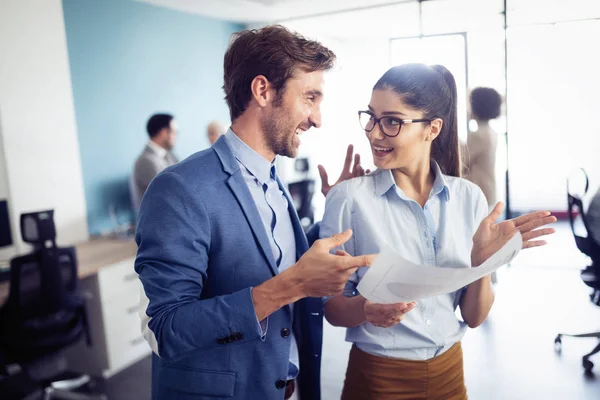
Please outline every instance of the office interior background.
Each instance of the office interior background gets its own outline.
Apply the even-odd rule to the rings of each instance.
[[[459,136],[465,141],[474,122],[467,119],[468,90],[478,86],[493,87],[505,97],[502,116],[491,123],[499,135],[496,168],[498,196],[506,201],[511,216],[545,208],[561,218],[547,248],[528,251],[499,273],[497,305],[485,325],[468,333],[464,340],[467,382],[470,399],[523,399],[538,396],[551,399],[600,399],[600,371],[584,374],[580,357],[594,347],[597,339],[564,340],[562,352],[554,350],[556,333],[600,330],[600,309],[589,301],[590,290],[578,275],[590,262],[577,248],[567,220],[567,180],[583,167],[589,178],[589,195],[600,186],[599,76],[600,2],[595,0],[437,0],[422,1],[333,0],[1,0],[0,5],[0,197],[4,234],[11,238],[0,247],[0,267],[6,284],[10,259],[31,250],[21,237],[20,215],[53,208],[59,246],[77,246],[93,271],[81,278],[83,287],[95,293],[97,329],[103,332],[87,358],[69,353],[69,365],[100,379],[99,387],[113,399],[150,398],[149,349],[140,337],[136,312],[111,323],[112,307],[134,308],[139,291],[126,294],[135,286],[113,287],[131,274],[135,252],[129,232],[135,218],[128,188],[134,161],[146,143],[145,123],[152,113],[173,113],[180,127],[175,153],[182,159],[209,146],[204,129],[212,119],[230,123],[222,89],[223,58],[231,33],[276,22],[327,45],[339,56],[335,69],[327,74],[322,127],[303,134],[299,157],[308,159],[309,171],[298,171],[294,160],[279,159],[279,172],[287,183],[313,178],[317,185],[312,201],[316,221],[322,217],[325,199],[319,192],[318,164],[325,165],[331,179],[339,175],[348,143],[354,145],[366,167],[372,168],[371,150],[357,121],[356,111],[367,106],[373,84],[390,66],[410,62],[445,65],[455,76],[459,91]],[[326,327],[323,388],[325,399],[339,398],[349,348],[342,329]],[[117,336],[127,337],[126,343],[111,342]],[[572,179],[575,185],[584,186],[579,175]],[[91,243],[104,240],[104,247],[95,248]]]

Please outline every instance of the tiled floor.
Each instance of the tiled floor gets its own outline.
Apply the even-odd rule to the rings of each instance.
[[[113,376],[105,384],[105,392],[109,400],[150,400],[151,396],[151,357],[146,357],[143,360]]]
[[[557,332],[600,331],[600,307],[593,306],[588,297],[589,290],[579,279],[579,271],[587,262],[575,248],[566,224],[558,224],[559,231],[546,248],[529,250],[520,254],[511,267],[504,267],[499,276],[496,302],[489,318],[481,327],[469,331],[463,341],[467,387],[470,400],[529,400],[534,398],[549,400],[600,400],[600,355],[591,358],[596,364],[595,375],[585,376],[581,363],[581,356],[591,350],[598,342],[594,339],[579,339],[564,338],[562,355],[554,351],[554,339]],[[322,390],[324,400],[339,400],[350,345],[344,341],[344,330],[326,324],[324,344]],[[146,359],[107,381],[109,400],[132,399],[148,400],[150,389],[150,361]]]

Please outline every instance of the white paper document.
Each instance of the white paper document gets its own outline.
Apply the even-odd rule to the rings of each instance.
[[[504,246],[478,267],[473,268],[457,267],[441,267],[415,264],[405,259],[392,248],[386,245],[382,245],[382,250],[368,269],[357,287],[358,292],[369,300],[378,303],[389,304],[403,302],[417,301],[423,298],[451,293],[485,276],[514,259],[522,247],[522,237],[518,231]]]

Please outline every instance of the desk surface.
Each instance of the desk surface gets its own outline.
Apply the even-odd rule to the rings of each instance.
[[[137,246],[134,240],[121,240],[105,238],[100,238],[89,241],[76,246],[76,250],[78,262],[78,275],[80,279],[97,273],[101,268],[111,265],[128,258],[135,257],[137,250]]]
[[[121,240],[110,238],[97,238],[80,244],[75,246],[78,263],[78,277],[82,279],[95,274],[104,267],[135,256],[137,252],[137,245],[133,239],[127,240]],[[8,295],[9,289],[9,281],[0,283],[0,304],[3,304]]]

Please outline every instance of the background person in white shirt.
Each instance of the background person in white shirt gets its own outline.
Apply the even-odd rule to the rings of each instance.
[[[550,228],[533,230],[556,220],[549,212],[537,212],[497,224],[493,223],[503,210],[499,202],[489,216],[487,203],[480,188],[460,177],[460,161],[456,119],[457,106],[455,79],[445,67],[408,64],[395,67],[386,72],[375,85],[368,109],[359,112],[360,121],[370,143],[377,170],[369,175],[338,183],[328,195],[321,231],[322,238],[351,227],[355,235],[340,248],[351,255],[378,253],[385,242],[411,262],[444,267],[477,267],[498,250],[519,230],[523,234],[523,248],[544,245],[545,241],[533,239],[555,232]],[[332,325],[348,327],[346,340],[353,343],[342,396],[342,400],[467,399],[460,341],[467,327],[476,327],[486,319],[494,300],[489,275],[453,293],[422,299],[418,303],[376,304],[367,300],[355,290],[368,268],[359,268],[350,278],[342,295],[326,300],[325,315]],[[459,305],[463,321],[456,317],[455,310]]]

